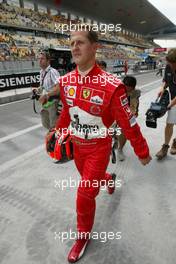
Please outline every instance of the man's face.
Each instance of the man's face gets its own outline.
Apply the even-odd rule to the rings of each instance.
[[[126,86],[126,90],[128,94],[129,93],[133,91],[134,89],[134,87],[130,86]]]
[[[76,31],[71,33],[71,51],[74,62],[79,66],[81,66],[88,65],[90,61],[95,60],[95,56],[97,48],[97,43],[91,43],[88,38],[87,36],[88,32],[82,31]]]
[[[49,64],[49,60],[47,60],[45,55],[44,54],[40,54],[39,57],[39,64],[42,69],[43,69],[47,68]]]

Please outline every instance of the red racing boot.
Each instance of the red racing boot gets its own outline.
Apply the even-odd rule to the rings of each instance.
[[[75,242],[68,255],[68,260],[70,263],[74,263],[78,261],[83,255],[88,244],[90,240],[85,238],[83,239],[77,239]]]
[[[116,175],[117,174],[113,173],[111,174],[112,178],[110,181],[111,182],[108,182],[107,186],[107,190],[110,195],[114,193],[115,189],[115,185]]]

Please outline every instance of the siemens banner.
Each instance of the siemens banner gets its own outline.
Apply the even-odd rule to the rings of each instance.
[[[39,72],[34,72],[30,73],[17,74],[5,75],[0,75],[0,91],[8,90],[12,89],[25,88],[33,86],[38,86],[40,78]]]

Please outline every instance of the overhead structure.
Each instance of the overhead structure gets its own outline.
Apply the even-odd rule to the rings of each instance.
[[[38,3],[72,13],[79,16],[83,16],[104,23],[121,24],[123,28],[140,34],[147,35],[151,35],[154,33],[155,37],[160,34],[164,34],[164,30],[170,30],[174,28],[174,24],[156,8],[152,4],[146,0],[98,0],[89,1],[86,3],[81,0],[36,0],[32,2]]]

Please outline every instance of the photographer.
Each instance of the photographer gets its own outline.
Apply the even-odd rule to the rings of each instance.
[[[176,123],[176,48],[169,50],[167,57],[166,55],[167,64],[165,70],[164,78],[163,80],[164,84],[159,93],[158,96],[161,96],[166,88],[169,87],[169,89],[171,101],[168,107],[168,114],[166,122],[165,133],[165,141],[161,149],[156,155],[156,157],[160,160],[161,160],[167,155],[171,138],[173,134],[173,128]],[[170,151],[170,154],[175,155],[176,153],[176,138],[174,138],[173,141]]]
[[[47,128],[48,130],[55,127],[56,119],[57,121],[58,114],[59,90],[59,86],[58,84],[60,75],[59,74],[55,69],[50,66],[50,56],[49,52],[45,51],[42,51],[39,56],[39,64],[41,68],[40,75],[40,87],[36,89],[33,90],[33,93],[38,95],[39,97],[39,102],[42,104],[41,117],[43,127]]]

